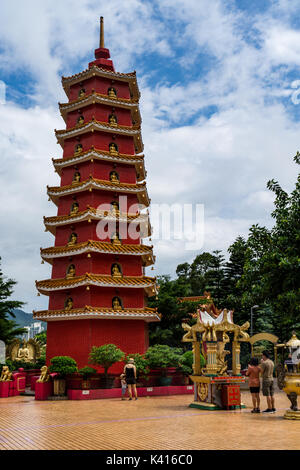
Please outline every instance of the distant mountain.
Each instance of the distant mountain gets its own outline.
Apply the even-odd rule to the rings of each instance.
[[[21,327],[29,326],[33,323],[38,320],[33,319],[33,317],[32,313],[28,313],[23,311],[19,309],[14,309],[13,311],[15,315],[15,319],[12,315],[8,315],[8,319],[15,321],[15,323]],[[42,322],[42,326],[46,329],[47,328],[47,324],[46,322]]]

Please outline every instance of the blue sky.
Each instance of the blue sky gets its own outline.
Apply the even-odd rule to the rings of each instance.
[[[117,71],[126,72],[136,71],[141,94],[142,131],[146,166],[148,171],[147,186],[153,204],[205,204],[205,232],[203,250],[227,249],[239,234],[245,236],[253,223],[270,226],[273,197],[266,188],[267,181],[274,177],[288,191],[293,189],[297,169],[291,159],[299,148],[300,88],[300,47],[299,2],[294,0],[223,1],[219,0],[130,0],[126,2],[94,0],[65,0],[55,3],[49,0],[15,0],[1,5],[0,24],[0,79],[6,83],[6,105],[0,105],[1,128],[0,133],[1,166],[0,173],[1,221],[0,253],[4,273],[18,281],[15,297],[27,302],[26,310],[47,308],[47,297],[37,297],[33,281],[50,277],[50,266],[40,264],[39,247],[53,246],[53,237],[44,232],[43,216],[55,215],[56,208],[47,200],[46,185],[59,185],[50,158],[61,156],[61,148],[57,145],[53,130],[65,127],[56,103],[67,101],[61,86],[61,75],[68,76],[87,68],[99,41],[99,17],[103,14],[105,22],[105,45],[109,48]],[[199,251],[188,251],[181,240],[153,240],[157,259],[154,275],[169,273],[173,275],[178,264],[193,259]]]

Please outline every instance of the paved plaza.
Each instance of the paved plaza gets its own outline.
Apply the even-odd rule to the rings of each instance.
[[[140,398],[136,401],[123,401],[116,399],[77,401],[35,401],[34,397],[20,396],[0,400],[0,450],[18,449],[69,450],[181,450],[217,449],[222,450],[271,449],[300,450],[300,422],[282,419],[285,411],[289,406],[289,401],[283,392],[276,392],[277,414],[263,415],[251,414],[251,398],[249,392],[243,392],[243,402],[247,405],[247,409],[232,411],[202,411],[187,407],[192,400],[192,395]],[[261,409],[266,409],[265,401],[263,397]]]

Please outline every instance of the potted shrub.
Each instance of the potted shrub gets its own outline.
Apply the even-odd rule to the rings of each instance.
[[[54,379],[54,395],[58,395],[60,396],[65,395],[66,389],[66,375],[71,374],[77,372],[77,365],[76,361],[72,358],[68,356],[56,356],[51,359],[50,363],[49,372],[52,373],[57,373],[58,377]]]
[[[193,351],[186,351],[185,353],[180,356],[179,363],[179,369],[183,374],[185,377],[185,384],[188,385],[189,383],[189,376],[193,374]],[[205,367],[205,360],[201,353],[200,355],[200,361],[201,367]]]
[[[170,378],[170,368],[176,369],[179,365],[179,361],[182,350],[178,348],[173,348],[167,345],[158,345],[160,344],[149,347],[145,355],[148,365],[152,369],[160,369],[160,377],[159,381],[160,385],[170,385],[172,381],[172,375]]]
[[[133,353],[135,354],[128,354],[126,357],[126,362],[128,362],[129,358],[133,358],[135,363],[137,375],[137,381],[147,381],[148,379],[147,375],[149,374],[149,370],[148,363],[144,356],[138,353]]]
[[[113,388],[114,378],[108,375],[108,369],[115,363],[123,360],[125,355],[119,348],[113,344],[107,344],[99,347],[93,346],[90,353],[89,358],[89,363],[96,365],[104,367],[104,377],[101,377],[101,388]]]
[[[83,380],[82,381],[81,388],[84,389],[91,389],[91,379],[90,381],[91,376],[97,373],[97,370],[91,367],[87,366],[84,367],[78,371],[80,375],[81,375]]]

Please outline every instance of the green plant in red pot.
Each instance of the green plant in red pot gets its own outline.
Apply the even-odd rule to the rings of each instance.
[[[116,345],[112,344],[107,344],[99,347],[93,346],[90,353],[89,358],[89,363],[96,365],[104,367],[104,377],[101,377],[101,388],[113,388],[114,377],[109,377],[108,373],[108,369],[114,364],[123,360],[125,356],[124,352],[121,351]]]
[[[82,381],[82,389],[90,389],[91,387],[91,379],[90,381],[91,376],[97,373],[97,370],[91,367],[87,366],[85,366],[78,371],[79,374],[82,375],[83,380]]]
[[[50,361],[49,373],[56,373],[59,375],[54,380],[54,395],[58,395],[60,396],[65,395],[66,391],[66,375],[72,374],[78,371],[76,361],[72,358],[68,356],[54,356]]]
[[[175,369],[179,367],[179,360],[182,353],[182,349],[178,348],[171,347],[167,345],[160,345],[159,344],[149,347],[145,355],[146,360],[150,369],[160,369],[161,375],[159,381],[160,385],[170,385],[172,382],[172,376],[170,376],[171,370],[169,369]]]

